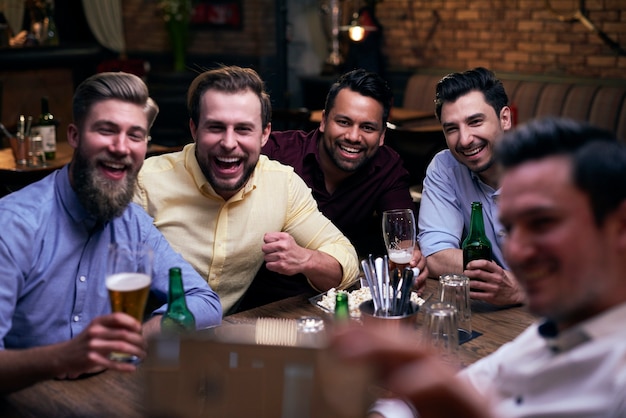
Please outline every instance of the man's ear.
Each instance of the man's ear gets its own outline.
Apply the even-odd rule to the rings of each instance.
[[[510,130],[512,127],[512,119],[511,111],[510,107],[506,106],[504,106],[501,110],[499,115],[501,126],[504,131]]]
[[[325,110],[322,110],[321,119],[319,127],[320,132],[322,132],[322,134],[325,130],[326,120],[326,114]]]
[[[190,118],[189,121],[189,127],[192,138],[195,143],[196,141],[196,128],[195,123],[194,123],[192,118]]]
[[[74,123],[70,123],[68,126],[67,131],[67,139],[68,143],[71,147],[75,149],[78,147],[79,139],[79,133],[78,128]]]
[[[267,124],[267,125],[263,130],[261,141],[261,147],[263,147],[267,142],[269,138],[271,131],[271,122]]]

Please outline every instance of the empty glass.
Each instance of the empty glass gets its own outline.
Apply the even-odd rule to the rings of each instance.
[[[30,136],[28,151],[28,166],[33,167],[44,167],[46,164],[45,154],[44,154],[42,137],[38,135]]]
[[[472,334],[471,317],[470,282],[468,276],[457,274],[445,274],[440,276],[439,283],[439,291],[440,301],[451,304],[457,310],[459,334],[459,342],[462,343],[469,340]]]
[[[457,312],[456,308],[448,303],[433,301],[423,305],[424,319],[422,330],[423,335],[427,342],[434,346],[443,358],[449,362],[455,364],[458,362],[459,335],[458,330]]]

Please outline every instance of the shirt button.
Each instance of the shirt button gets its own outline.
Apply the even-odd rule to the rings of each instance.
[[[86,281],[86,277],[84,276],[80,276],[79,280],[80,282],[84,282]]]
[[[73,317],[73,321],[76,322],[78,322],[80,319],[81,318],[77,315]]]

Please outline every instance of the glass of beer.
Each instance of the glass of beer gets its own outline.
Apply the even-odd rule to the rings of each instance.
[[[115,243],[110,245],[107,262],[107,271],[105,281],[110,299],[112,312],[123,312],[142,322],[151,283],[153,260],[153,251],[151,247],[143,243]],[[109,357],[113,360],[130,363],[138,363],[139,359],[135,356],[124,353],[112,352]]]
[[[384,211],[382,217],[382,226],[383,236],[388,254],[389,260],[395,263],[396,267],[402,270],[409,265],[413,255],[413,252],[416,246],[416,226],[414,214],[411,209],[399,209],[395,210]]]

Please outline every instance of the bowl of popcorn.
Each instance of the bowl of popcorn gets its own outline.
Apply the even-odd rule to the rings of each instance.
[[[369,301],[373,307],[372,296],[369,287],[363,286],[350,291],[347,291],[349,308],[351,317],[357,319],[361,319],[361,311],[359,308],[363,303]],[[334,313],[336,294],[338,289],[332,288],[326,292],[311,298],[309,300],[313,305],[328,313]],[[411,292],[411,298],[412,306],[416,308],[422,305],[425,301],[415,293],[417,292]]]

